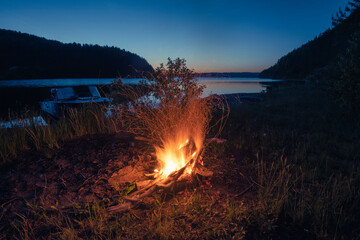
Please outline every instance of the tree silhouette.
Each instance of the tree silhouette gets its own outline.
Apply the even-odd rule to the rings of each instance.
[[[333,73],[339,57],[349,46],[349,40],[354,32],[357,32],[360,28],[360,0],[354,0],[349,2],[347,6],[350,12],[347,14],[346,7],[344,11],[340,9],[333,19],[333,28],[326,31],[300,47],[292,51],[278,60],[276,64],[260,73],[259,77],[265,78],[286,79],[310,79],[317,78],[318,81],[320,77],[326,78]]]
[[[140,76],[142,71],[153,71],[151,65],[144,59],[135,54],[119,48],[106,46],[102,47],[98,45],[80,44],[75,43],[65,44],[57,41],[49,40],[32,35],[13,31],[0,29],[0,79],[19,79],[42,78],[100,78],[111,77],[109,78],[132,76]]]

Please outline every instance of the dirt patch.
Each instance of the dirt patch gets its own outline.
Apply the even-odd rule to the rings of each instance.
[[[60,208],[65,208],[70,206],[75,202],[80,204],[85,202],[102,200],[106,198],[112,199],[117,190],[107,180],[117,171],[125,167],[130,163],[136,161],[144,155],[139,152],[142,148],[141,143],[135,141],[132,135],[125,133],[120,134],[104,135],[96,135],[86,136],[66,142],[57,150],[44,150],[40,152],[25,152],[20,155],[15,166],[8,167],[1,170],[0,179],[3,184],[0,189],[0,199],[2,203],[13,201],[12,210],[21,211],[27,202],[31,202],[35,198],[43,197],[44,202],[52,205],[56,205]]]
[[[119,134],[89,135],[68,141],[56,150],[29,151],[20,154],[14,165],[1,169],[0,174],[0,180],[2,184],[0,188],[0,201],[3,213],[0,222],[5,228],[9,227],[7,223],[12,222],[18,212],[25,215],[30,211],[28,203],[41,202],[42,207],[46,210],[56,209],[65,213],[76,205],[84,206],[92,202],[102,202],[107,207],[119,204],[126,191],[131,191],[130,187],[136,175],[139,181],[144,180],[143,172],[151,172],[156,166],[156,161],[150,154],[153,148],[146,143],[135,139],[133,135],[126,133],[117,133]],[[215,174],[210,178],[202,179],[200,187],[207,197],[215,203],[211,206],[215,209],[223,209],[224,202],[230,199],[245,201],[254,204],[256,189],[251,187],[248,176],[251,171],[241,164],[241,154],[213,158],[210,152],[205,152],[204,161],[206,167]],[[178,201],[186,201],[197,186],[185,186],[180,192],[160,196],[171,207]],[[151,207],[154,203],[153,199],[148,198],[140,203],[141,207],[133,210],[132,214],[136,214],[138,225],[144,224],[140,219],[149,217]],[[175,201],[174,196],[180,198]],[[226,214],[223,212],[218,216]],[[220,212],[224,210],[215,210]]]

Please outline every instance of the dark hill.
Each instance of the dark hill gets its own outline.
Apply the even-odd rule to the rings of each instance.
[[[359,31],[360,27],[360,8],[356,7],[347,17],[343,15],[339,17],[341,19],[336,19],[337,22],[333,28],[326,31],[319,36],[291,52],[279,59],[276,64],[260,73],[259,77],[264,78],[287,79],[303,79],[311,76],[312,75],[317,75],[330,72],[329,70],[333,69],[339,57],[345,50],[348,47],[349,41],[353,33]],[[342,14],[345,14],[341,11]]]
[[[32,35],[9,30],[0,29],[0,79],[13,79],[56,78],[106,78],[132,76],[139,76],[138,71],[153,71],[152,66],[143,58],[135,54],[116,47],[71,43],[65,44],[58,41],[50,40]]]

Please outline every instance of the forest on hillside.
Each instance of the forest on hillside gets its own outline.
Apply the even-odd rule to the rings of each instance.
[[[349,48],[353,47],[351,43],[360,31],[360,0],[350,0],[344,9],[339,9],[335,16],[332,16],[332,27],[310,41],[279,59],[276,64],[260,73],[259,77],[263,78],[286,79],[314,79],[318,80],[322,78],[328,78],[332,76],[338,67],[339,61]],[[358,38],[354,40],[358,43],[359,39]],[[355,52],[355,49],[350,50]]]
[[[64,44],[58,41],[50,40],[32,35],[9,30],[0,29],[0,80],[23,79],[64,78],[111,78],[131,76],[134,77],[139,76],[144,72],[153,71],[152,66],[143,58],[126,50],[115,47],[73,43]]]

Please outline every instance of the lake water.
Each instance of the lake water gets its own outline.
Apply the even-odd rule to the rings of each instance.
[[[7,116],[9,111],[12,112],[17,112],[26,111],[27,106],[28,107],[36,111],[40,107],[39,102],[44,100],[50,97],[51,88],[58,87],[90,85],[98,85],[100,86],[112,84],[116,79],[112,78],[106,79],[46,79],[24,80],[18,80],[0,81],[0,119]],[[208,78],[202,77],[198,79],[200,83],[206,85],[202,96],[205,97],[211,94],[224,94],[247,93],[258,93],[265,90],[268,85],[273,84],[277,84],[278,80],[253,78],[227,78],[223,77],[213,78]],[[122,79],[124,84],[137,84],[143,79]]]
[[[269,83],[279,81],[279,80],[268,79],[250,78],[231,78],[221,77],[217,78],[203,77],[198,78],[199,82],[205,85],[204,94],[202,95],[207,96],[211,94],[222,94],[245,93],[258,93],[262,91],[266,90],[266,87]],[[0,81],[0,88],[35,88],[58,87],[72,86],[91,85],[108,85],[113,83],[116,79],[110,78],[103,79],[46,79],[24,80],[10,80]],[[124,84],[137,84],[143,79],[122,79]]]
[[[206,89],[205,87],[203,94],[204,96],[208,96],[211,94],[225,94],[246,93],[259,93],[266,90],[266,87],[271,83],[281,81],[279,80],[268,79],[252,78],[199,78],[200,82],[205,85]]]

